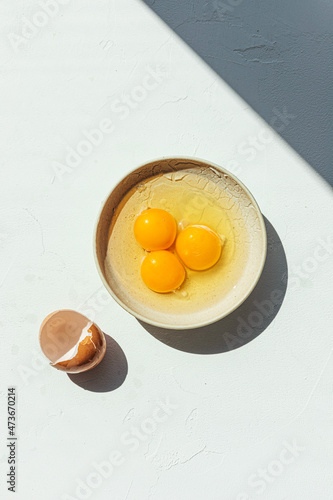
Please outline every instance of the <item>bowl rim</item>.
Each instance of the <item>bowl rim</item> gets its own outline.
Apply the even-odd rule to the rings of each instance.
[[[262,273],[265,264],[267,253],[267,234],[264,219],[258,204],[256,200],[250,191],[236,175],[224,168],[210,161],[196,157],[175,155],[177,156],[165,156],[150,160],[143,163],[133,169],[121,178],[103,200],[94,226],[93,241],[93,246],[94,260],[99,275],[104,286],[114,300],[125,310],[140,321],[150,325],[168,330],[187,330],[204,327],[219,321],[233,312],[248,298],[256,286]],[[144,167],[148,164],[167,160],[196,161],[212,167],[222,173],[228,175],[240,185],[250,199],[257,212],[263,236],[263,249],[260,264],[255,278],[252,284],[240,300],[224,312],[202,322],[188,325],[180,325],[176,324],[172,325],[153,320],[150,318],[137,313],[125,304],[114,292],[105,278],[98,259],[97,252],[97,232],[102,213],[108,200],[116,188],[129,176],[134,172]]]

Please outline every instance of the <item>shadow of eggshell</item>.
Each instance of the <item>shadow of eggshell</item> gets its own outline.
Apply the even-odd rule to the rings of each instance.
[[[60,310],[52,313],[45,318],[40,328],[39,337],[40,345],[43,353],[49,360],[51,365],[57,369],[69,373],[80,373],[91,369],[98,365],[104,357],[106,349],[106,345],[105,336],[98,326],[82,314],[72,310]]]
[[[106,353],[101,363],[93,369],[83,373],[75,374],[68,373],[67,375],[74,384],[85,390],[98,393],[109,392],[118,389],[124,382],[127,376],[128,370],[128,365],[126,356],[120,345],[112,338],[108,335],[104,333],[107,347]]]

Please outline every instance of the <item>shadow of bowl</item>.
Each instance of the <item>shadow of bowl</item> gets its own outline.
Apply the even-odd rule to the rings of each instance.
[[[94,368],[86,372],[75,374],[68,374],[68,376],[73,383],[88,391],[97,392],[109,392],[117,389],[122,385],[126,378],[128,371],[128,366],[126,357],[123,351],[117,342],[105,333],[106,345],[106,353],[102,361]]]
[[[269,221],[264,217],[267,234],[267,256],[262,274],[254,290],[242,305],[229,315],[215,323],[201,328],[185,330],[170,330],[153,326],[138,320],[143,327],[154,337],[170,347],[186,352],[197,354],[213,354],[226,352],[240,347],[253,340],[265,330],[275,318],[283,302],[287,287],[288,277],[288,270],[286,257],[282,243],[276,231]]]

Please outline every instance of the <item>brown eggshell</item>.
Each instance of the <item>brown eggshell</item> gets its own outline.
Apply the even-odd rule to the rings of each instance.
[[[98,326],[82,314],[72,310],[59,310],[48,315],[41,324],[39,335],[40,346],[44,354],[49,360],[51,365],[57,369],[69,373],[80,373],[91,369],[99,364],[105,355],[106,347],[105,336]],[[58,362],[62,357],[77,345],[77,350],[76,354],[68,359]],[[85,331],[84,338],[80,340],[81,334]]]

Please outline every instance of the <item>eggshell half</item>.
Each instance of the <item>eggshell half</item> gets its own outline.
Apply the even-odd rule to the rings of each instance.
[[[50,362],[50,365],[59,370],[69,373],[80,373],[91,369],[99,364],[105,355],[106,347],[105,337],[100,328],[86,317],[80,313],[72,310],[59,310],[50,314],[45,318],[40,327],[39,336],[40,345],[43,352]]]

